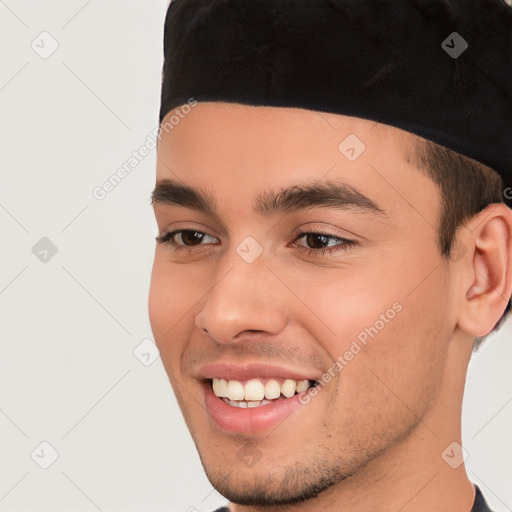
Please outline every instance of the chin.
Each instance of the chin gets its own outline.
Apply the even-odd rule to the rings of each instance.
[[[241,505],[263,507],[293,505],[313,499],[344,480],[351,476],[336,465],[328,466],[321,453],[318,453],[318,460],[292,460],[277,467],[263,455],[258,459],[258,451],[250,445],[244,445],[234,456],[226,457],[225,461],[212,455],[210,459],[200,453],[200,458],[207,477],[213,487],[223,496],[231,502]],[[246,455],[245,464],[242,454]],[[280,456],[276,460],[284,461]],[[250,460],[250,453],[254,458]]]

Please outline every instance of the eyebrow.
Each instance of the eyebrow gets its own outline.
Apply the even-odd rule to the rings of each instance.
[[[298,211],[314,208],[330,208],[342,210],[355,209],[365,213],[369,213],[386,216],[385,212],[376,203],[354,187],[344,183],[326,181],[320,183],[310,184],[306,183],[297,185],[277,191],[268,191],[260,193],[253,204],[252,211],[262,217],[267,218],[277,214],[287,214]],[[175,180],[163,179],[158,181],[151,195],[151,201],[153,206],[160,204],[187,207],[206,214],[218,217],[218,208],[214,199],[206,190],[200,190]]]

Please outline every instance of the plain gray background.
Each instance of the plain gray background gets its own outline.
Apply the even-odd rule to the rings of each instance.
[[[147,311],[147,302],[156,228],[149,199],[155,177],[155,153],[154,149],[101,201],[92,194],[143,145],[157,126],[162,58],[162,32],[167,0],[65,0],[56,1],[0,0],[0,178],[0,221],[2,240],[0,267],[0,469],[0,512],[55,511],[208,511],[226,501],[209,485],[154,346]],[[463,444],[469,455],[467,466],[469,477],[480,486],[495,511],[512,511],[512,384],[510,376],[512,331],[510,322],[499,334],[490,338],[471,361],[463,411]]]

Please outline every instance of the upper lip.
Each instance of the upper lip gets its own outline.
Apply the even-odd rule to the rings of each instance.
[[[228,380],[244,381],[254,378],[285,378],[297,380],[319,380],[318,370],[292,368],[284,366],[275,365],[271,363],[259,362],[217,362],[204,365],[199,368],[195,376],[200,379],[222,378]]]

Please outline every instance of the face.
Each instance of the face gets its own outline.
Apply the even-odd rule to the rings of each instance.
[[[435,409],[443,380],[447,346],[455,325],[450,274],[438,250],[436,225],[440,196],[436,185],[409,162],[410,147],[399,131],[367,120],[297,109],[246,106],[233,104],[198,103],[159,142],[154,209],[161,241],[156,245],[149,300],[150,321],[162,360],[210,482],[229,500],[244,504],[284,504],[306,499],[341,484],[347,479],[379,468]]]

